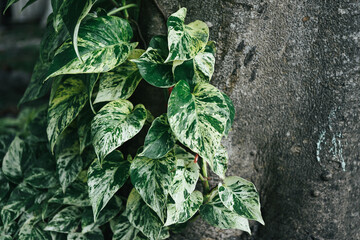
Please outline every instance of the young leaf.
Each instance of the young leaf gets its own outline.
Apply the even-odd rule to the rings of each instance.
[[[88,189],[86,184],[76,180],[69,186],[67,188],[65,193],[61,190],[63,189],[58,189],[52,197],[48,202],[75,206],[82,207],[90,206],[91,205],[89,200]]]
[[[61,135],[55,149],[55,154],[57,165],[56,167],[59,178],[60,183],[64,192],[67,187],[75,180],[82,169],[83,165],[82,159],[80,155],[80,149],[78,137],[75,130],[71,128],[67,128]]]
[[[138,240],[143,239],[139,237],[140,234],[140,230],[136,228],[129,222],[128,218],[124,211],[124,213],[119,216],[120,217],[115,218],[110,221],[110,226],[113,233],[113,240]]]
[[[166,226],[168,226],[177,223],[183,223],[190,219],[199,209],[202,204],[203,200],[203,198],[202,193],[198,191],[194,191],[185,201],[180,204],[177,204],[171,203],[167,205],[167,219],[165,225]]]
[[[58,75],[68,74],[91,73],[97,73],[106,72],[111,70],[125,61],[128,57],[132,50],[136,47],[137,43],[128,43],[132,37],[132,30],[130,25],[127,21],[117,17],[110,16],[98,17],[88,16],[82,23],[79,30],[78,45],[79,52],[83,61],[78,59],[71,43],[67,42],[60,47],[48,72],[45,80]]]
[[[179,141],[205,159],[212,161],[216,153],[217,146],[219,146],[226,127],[227,122],[230,116],[227,105],[222,93],[215,87],[207,83],[200,83],[196,85],[193,92],[191,92],[188,83],[182,80],[175,87],[170,95],[168,107],[168,117],[170,125],[175,135]]]
[[[63,233],[68,233],[72,232],[76,230],[79,224],[81,217],[83,211],[79,208],[74,206],[70,206],[63,209],[54,216],[45,228],[44,230],[47,231],[51,231]]]
[[[195,189],[199,176],[199,168],[198,164],[194,163],[194,156],[183,149],[177,146],[175,149],[175,156],[177,160],[176,163],[176,168],[175,175],[171,184],[169,188],[169,193],[174,200],[177,205],[182,204],[190,195]]]
[[[164,156],[171,150],[172,150],[175,145],[176,140],[174,135],[173,135],[172,131],[168,122],[167,115],[163,114],[156,118],[152,123],[145,138],[144,147],[143,151],[138,156],[144,156],[149,158],[156,159],[160,158]]]
[[[91,127],[92,140],[95,151],[100,161],[100,162],[111,152],[136,135],[142,128],[145,122],[147,115],[145,107],[139,103],[134,109],[132,103],[126,100],[116,100],[107,104],[97,113],[92,122]]]
[[[236,176],[232,176],[224,179],[224,184],[219,183],[218,188],[220,198],[222,202],[227,208],[245,218],[257,221],[264,225],[264,222],[261,215],[260,207],[260,203],[259,196],[255,187],[254,184],[242,178]]]
[[[88,99],[88,95],[86,91],[86,87],[82,79],[77,76],[73,76],[62,81],[57,88],[53,98],[50,101],[48,111],[48,122],[47,133],[51,148],[52,152],[60,134],[70,125],[70,123],[74,120],[81,110],[85,105]]]
[[[68,240],[104,240],[104,237],[102,232],[101,229],[97,228],[85,233],[73,232],[68,234],[67,239]]]
[[[200,206],[200,214],[203,219],[210,224],[216,227],[223,229],[237,229],[248,232],[250,235],[251,233],[249,226],[249,223],[247,219],[238,215],[238,214],[226,208],[221,201],[217,191],[215,191],[210,198],[209,202],[204,205]]]
[[[118,214],[122,209],[122,204],[121,199],[116,196],[114,196],[108,203],[105,208],[101,211],[98,217],[94,223],[94,221],[93,212],[91,208],[86,208],[81,220],[81,223],[82,233],[90,232],[97,227],[101,226],[108,222]]]
[[[124,159],[122,153],[118,151],[114,151],[105,158],[102,164],[96,159],[94,161],[90,166],[88,172],[88,177],[89,195],[93,211],[94,220],[95,222],[100,212],[106,205],[113,196],[123,185],[129,177],[129,173],[130,163]]]
[[[176,84],[174,80],[172,72],[172,65],[164,62],[168,54],[167,43],[166,37],[160,36],[156,36],[151,39],[148,50],[142,54],[140,58],[132,60],[136,64],[139,69],[141,76],[150,84],[156,87],[168,88]]]
[[[176,165],[176,160],[172,151],[162,158],[158,159],[151,159],[144,157],[136,156],[131,164],[130,171],[131,182],[144,200],[158,215],[162,221],[164,221],[166,212],[166,205],[167,201],[168,189],[172,182]]]
[[[110,101],[121,99],[128,99],[133,93],[140,82],[142,78],[137,67],[135,63],[131,62],[129,59],[137,58],[138,58],[144,50],[136,49],[132,53],[128,60],[116,68],[109,72],[103,73],[100,75],[99,84],[99,90],[95,99],[94,103]]]
[[[160,234],[163,228],[163,224],[155,212],[149,207],[145,203],[142,199],[139,193],[134,188],[131,192],[128,198],[126,208],[126,213],[125,213],[128,218],[130,223],[138,229],[147,237],[151,240],[155,240],[159,239]]]
[[[6,154],[3,159],[2,166],[2,171],[6,177],[6,178],[15,183],[20,183],[23,177],[24,172],[31,156],[32,155],[26,144],[23,140],[18,137],[15,137],[13,141],[11,143]]]
[[[208,40],[209,36],[209,30],[207,25],[203,22],[198,20],[191,23],[187,25],[184,24],[184,20],[186,15],[186,8],[181,8],[176,12],[169,17],[167,22],[168,30],[168,42],[169,54],[165,62],[168,62],[176,60],[188,60],[194,58],[200,51],[204,49]]]

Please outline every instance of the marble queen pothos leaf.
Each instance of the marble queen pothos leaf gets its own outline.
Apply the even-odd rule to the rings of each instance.
[[[198,20],[191,23],[187,25],[184,24],[186,13],[186,8],[181,8],[176,12],[169,17],[167,22],[168,30],[168,42],[169,54],[165,62],[168,62],[176,60],[188,60],[194,58],[198,53],[204,49],[208,40],[209,36],[209,30],[207,25],[203,22]]]
[[[194,163],[194,156],[178,146],[176,146],[175,149],[176,164],[176,168],[175,175],[171,184],[169,188],[169,193],[177,205],[182,204],[190,195],[195,189],[199,176],[199,167],[197,163]]]
[[[86,86],[83,81],[79,76],[73,76],[68,78],[63,79],[57,88],[53,97],[50,101],[48,111],[48,122],[47,133],[51,148],[52,152],[60,134],[65,130],[76,117],[80,112],[85,105],[88,100],[88,95],[86,90]]]
[[[172,86],[176,83],[174,80],[172,72],[172,64],[164,63],[165,60],[169,53],[167,47],[167,41],[165,36],[156,36],[151,39],[149,46],[145,53],[144,53],[137,59],[131,60],[136,63],[136,64],[139,69],[141,76],[150,84],[157,87],[167,88]]]
[[[183,223],[190,219],[199,209],[202,204],[203,200],[203,198],[202,193],[198,191],[195,191],[191,193],[191,194],[185,201],[180,204],[177,204],[171,203],[167,205],[167,219],[165,225],[166,226],[168,226],[177,223]]]
[[[200,214],[203,219],[210,224],[216,227],[223,229],[237,229],[248,232],[250,235],[251,233],[249,226],[249,223],[247,219],[238,215],[238,214],[226,208],[221,201],[219,195],[217,191],[213,191],[208,202],[200,207]]]
[[[140,82],[142,78],[136,65],[136,64],[129,60],[138,58],[144,51],[140,49],[136,49],[132,51],[132,52],[128,60],[119,66],[109,72],[103,73],[100,75],[99,82],[99,90],[95,99],[93,103],[96,103],[121,99],[128,99],[133,93]]]
[[[95,116],[92,122],[91,126],[92,142],[96,153],[100,162],[111,152],[128,140],[135,136],[142,128],[147,118],[147,113],[145,107],[141,104],[137,105],[134,109],[132,103],[126,100],[117,100],[109,103],[99,110],[99,111]]]
[[[162,221],[164,221],[166,212],[166,206],[169,186],[171,185],[174,174],[174,171],[176,167],[176,160],[173,152],[172,151],[162,158],[158,159],[152,159],[144,157],[136,156],[131,164],[130,173],[131,181],[135,188],[139,193],[145,202],[147,204],[156,212]]]
[[[129,222],[128,218],[125,213],[124,211],[120,216],[115,218],[110,221],[110,226],[113,233],[113,240],[136,240],[143,239],[139,237],[140,230],[136,228]]]
[[[166,155],[175,145],[176,139],[171,130],[167,117],[166,113],[165,113],[155,119],[152,123],[145,138],[144,147],[143,151],[138,156],[143,156],[154,159],[160,158]]]
[[[133,35],[131,27],[127,21],[117,17],[112,16],[96,17],[90,15],[84,19],[79,29],[78,40],[78,45],[79,53],[83,61],[79,60],[73,48],[73,45],[69,42],[64,43],[59,49],[56,54],[48,72],[45,80],[58,75],[68,74],[91,73],[97,73],[106,72],[111,70],[125,61],[128,57],[132,50],[136,47],[137,43],[131,43],[129,42]]]
[[[101,230],[102,229],[97,228],[85,233],[73,232],[68,234],[67,236],[67,240],[103,240],[104,238],[103,234]]]
[[[89,200],[88,189],[86,184],[77,180],[67,187],[65,194],[61,188],[57,190],[52,198],[50,198],[48,202],[53,203],[69,205],[75,206],[82,207],[90,206],[91,205]]]
[[[19,234],[18,239],[21,240],[46,240],[51,239],[49,232],[44,231],[41,225],[43,225],[38,223],[40,219],[34,216],[30,216],[23,224],[19,230]]]
[[[218,188],[220,198],[223,204],[230,210],[235,212],[241,216],[251,220],[255,220],[259,222],[264,225],[264,222],[261,215],[260,207],[260,203],[259,196],[254,184],[242,178],[236,176],[232,176],[224,179],[224,184],[219,183]]]
[[[227,103],[222,94],[217,88],[207,83],[201,83],[197,84],[192,93],[188,83],[182,80],[175,86],[170,96],[168,107],[168,117],[170,125],[175,135],[179,141],[208,161],[212,161],[216,153],[217,146],[219,146],[221,139],[225,132],[227,122],[230,116]]]
[[[128,198],[126,207],[126,211],[125,213],[128,218],[129,222],[143,233],[147,237],[151,240],[158,240],[162,234],[163,228],[163,224],[157,215],[142,199],[139,193],[134,188],[131,192]]]
[[[45,228],[44,230],[46,231],[50,231],[64,233],[68,233],[72,232],[76,230],[80,222],[81,217],[83,210],[80,208],[74,206],[70,206],[63,209],[56,214],[51,220]]]
[[[129,177],[129,173],[130,163],[126,160],[124,160],[122,153],[118,151],[114,151],[106,157],[103,161],[101,165],[97,158],[90,166],[88,172],[88,179],[89,195],[93,211],[94,220],[96,220],[101,210],[106,206],[109,201],[113,196],[123,185]]]

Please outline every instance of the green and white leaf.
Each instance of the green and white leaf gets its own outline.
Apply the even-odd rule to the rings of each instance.
[[[73,76],[68,78],[63,79],[60,84],[57,88],[54,95],[49,104],[48,113],[48,121],[47,134],[51,147],[52,152],[60,134],[72,123],[72,122],[77,116],[85,105],[88,100],[88,95],[86,91],[86,86],[81,78],[77,76]]]
[[[145,122],[147,115],[145,107],[141,104],[137,105],[134,109],[132,103],[126,100],[117,100],[109,103],[99,110],[99,111],[94,118],[91,125],[92,140],[95,151],[100,161],[100,162],[111,152],[136,135],[142,128]]]
[[[157,215],[142,199],[139,193],[134,188],[131,192],[128,198],[126,208],[126,213],[125,213],[128,218],[129,222],[143,233],[147,237],[151,240],[155,240],[159,239],[160,234],[163,228],[163,224]]]
[[[217,191],[214,191],[211,196],[209,202],[205,204],[200,207],[200,214],[203,219],[210,224],[216,227],[223,229],[237,229],[248,232],[250,235],[251,233],[249,226],[249,223],[247,219],[238,215],[238,214],[232,211],[225,207],[221,201]]]
[[[5,175],[7,179],[15,183],[20,183],[23,177],[24,172],[30,160],[32,155],[26,144],[23,140],[18,137],[15,137],[13,141],[11,143],[6,154],[5,155],[2,162],[2,171],[4,175]]]
[[[68,240],[103,240],[104,238],[103,234],[101,230],[102,229],[96,228],[89,232],[84,233],[74,232],[68,234],[67,239]]]
[[[56,176],[56,172],[43,168],[35,167],[30,169],[30,170],[26,172],[24,181],[30,185],[36,188],[45,189],[56,187],[59,183],[57,178]]]
[[[264,225],[264,222],[261,215],[260,207],[260,203],[259,196],[254,184],[242,178],[236,176],[232,176],[224,179],[224,184],[219,183],[218,188],[220,198],[223,203],[227,208],[243,217],[251,220],[255,220],[259,222]]]
[[[212,171],[218,175],[222,180],[223,178],[224,180],[228,165],[228,154],[226,149],[221,145],[219,145],[216,150],[214,158],[212,160],[206,159],[206,160],[209,164],[210,167]]]
[[[106,206],[109,201],[113,196],[123,185],[129,177],[129,173],[130,163],[124,159],[122,153],[118,151],[114,151],[105,158],[102,164],[96,159],[94,161],[90,166],[88,172],[88,177],[89,195],[94,215],[94,219],[96,220],[101,210]]]
[[[40,219],[39,219],[34,216],[33,216],[29,218],[24,222],[19,230],[19,240],[47,240],[51,238],[50,234],[48,232],[44,231],[40,224],[36,224],[38,223]]]
[[[189,83],[182,81],[178,82],[170,95],[168,107],[168,119],[173,132],[179,141],[208,161],[212,161],[216,153],[217,147],[220,145],[221,139],[225,132],[227,122],[230,116],[227,105],[222,93],[215,87],[207,83],[201,83],[197,84],[191,93]]]
[[[160,158],[166,155],[170,151],[174,148],[176,140],[175,136],[173,134],[168,121],[166,113],[165,113],[155,119],[152,123],[145,138],[144,147],[143,151],[138,156],[143,156],[154,159]]]
[[[82,23],[79,29],[78,40],[78,45],[79,53],[83,61],[79,60],[73,48],[73,45],[69,42],[62,45],[57,52],[47,74],[46,80],[57,75],[87,73],[98,73],[110,71],[125,61],[128,57],[132,50],[136,47],[137,43],[129,43],[129,42],[133,35],[131,27],[127,21],[117,17],[110,16],[98,17],[88,16]]]
[[[122,64],[111,71],[110,72],[102,73],[99,80],[99,90],[95,99],[94,103],[110,101],[121,99],[128,99],[134,92],[136,88],[140,82],[142,78],[136,65],[136,64],[129,60],[131,59],[135,59],[139,57],[143,51],[139,49],[135,49],[129,57],[129,59]]]
[[[116,216],[122,209],[122,202],[120,198],[116,196],[114,196],[108,203],[105,208],[101,211],[98,217],[94,223],[94,220],[92,208],[86,208],[81,220],[82,233],[89,232],[90,232],[97,227],[101,226],[108,222]]]
[[[140,230],[134,227],[129,221],[127,216],[124,211],[119,217],[115,218],[110,221],[110,226],[113,233],[113,240],[138,240],[143,239],[139,237],[140,231]]]
[[[55,154],[57,165],[56,167],[59,178],[60,183],[64,192],[67,187],[75,180],[82,169],[83,165],[82,159],[80,155],[80,149],[78,137],[76,130],[71,128],[67,128],[61,135],[55,149]]]
[[[76,180],[69,186],[67,188],[65,193],[60,189],[57,190],[52,198],[50,198],[48,202],[50,203],[54,203],[66,205],[70,205],[80,207],[92,206],[89,200],[88,188],[86,184],[80,181]]]
[[[176,167],[176,160],[173,152],[169,152],[167,155],[162,158],[158,159],[152,159],[144,157],[136,156],[132,162],[130,169],[130,173],[131,181],[135,188],[139,193],[146,204],[150,206],[156,213],[160,217],[161,221],[164,221],[166,213],[167,196],[169,191],[169,186],[171,185],[174,175],[174,171]]]
[[[194,156],[178,146],[175,146],[175,156],[177,160],[176,163],[176,168],[175,175],[171,184],[169,188],[169,193],[174,200],[176,204],[181,205],[190,195],[195,189],[199,176],[199,168],[198,164],[194,163]]]
[[[176,84],[174,80],[172,72],[172,65],[168,63],[163,63],[168,55],[167,42],[166,37],[162,36],[156,36],[151,39],[149,47],[146,52],[141,55],[140,58],[132,60],[136,64],[139,69],[141,76],[150,84],[156,87],[168,88]]]
[[[187,25],[184,24],[186,13],[186,8],[181,8],[176,12],[169,17],[167,22],[168,30],[168,42],[169,54],[165,62],[168,62],[176,60],[188,60],[194,58],[198,53],[204,49],[208,40],[209,36],[209,30],[207,25],[203,22],[198,20],[191,23]]]
[[[166,226],[168,226],[177,223],[183,223],[189,220],[199,209],[203,202],[203,198],[202,193],[198,191],[195,191],[191,193],[191,194],[185,201],[179,204],[171,203],[170,202],[167,206],[167,219],[165,225]]]
[[[63,209],[54,216],[45,228],[44,230],[49,231],[51,231],[63,233],[68,233],[72,232],[76,230],[79,224],[83,210],[79,208],[74,206],[70,206]]]
[[[5,176],[0,168],[0,202],[3,201],[3,200],[6,196],[10,189],[10,187],[9,183],[5,177]]]

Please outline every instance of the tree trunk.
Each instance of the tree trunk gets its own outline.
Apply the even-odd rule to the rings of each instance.
[[[337,239],[360,239],[360,163],[359,159],[360,131],[360,47],[360,4],[358,0],[307,0],[303,1],[287,0],[157,0],[158,4],[167,17],[181,6],[188,9],[187,21],[202,20],[210,26],[210,39],[217,42],[216,68],[212,83],[229,95],[236,106],[236,116],[232,131],[224,143],[229,151],[230,163],[228,175],[237,175],[253,181],[261,194],[262,210],[266,226],[252,223],[253,236],[234,230],[218,230],[199,220],[192,222],[183,233],[173,235],[171,239],[287,239]],[[154,35],[165,32],[165,22],[153,1],[143,1],[140,23],[147,41]],[[214,178],[213,184],[219,180]]]

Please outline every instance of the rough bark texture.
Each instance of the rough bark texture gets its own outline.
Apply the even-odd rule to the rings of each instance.
[[[160,6],[167,16],[177,10],[179,6],[188,8],[188,22],[198,19],[207,23],[210,27],[211,39],[217,42],[217,58],[216,68],[212,83],[229,95],[236,105],[236,117],[232,132],[224,142],[229,151],[230,161],[228,175],[238,175],[253,181],[260,192],[266,226],[252,224],[253,235],[231,230],[218,230],[199,220],[192,223],[183,233],[172,236],[172,239],[285,239],[334,239],[360,239],[360,163],[359,159],[360,131],[359,114],[360,110],[360,3],[356,0],[307,0],[303,1],[287,0],[179,0],[157,0]],[[143,2],[140,22],[147,42],[152,35],[164,32],[165,28],[163,18],[152,0]]]

